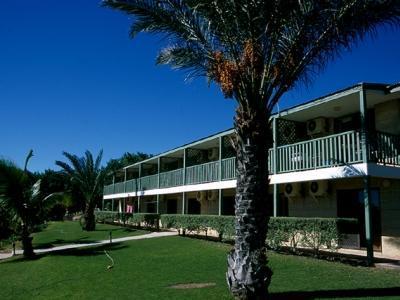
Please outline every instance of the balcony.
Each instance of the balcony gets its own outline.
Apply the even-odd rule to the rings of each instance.
[[[362,152],[361,133],[357,131],[350,131],[287,145],[276,147],[277,154],[275,159],[273,149],[269,149],[269,168],[271,174],[277,174],[340,166],[354,164],[363,162],[365,153]],[[224,159],[210,162],[148,176],[108,185],[104,187],[104,195],[148,190],[214,182],[226,180],[231,180],[236,178],[236,161],[234,157]],[[369,152],[367,158],[368,161],[384,165],[395,166],[400,166],[400,137],[380,132],[369,135]]]

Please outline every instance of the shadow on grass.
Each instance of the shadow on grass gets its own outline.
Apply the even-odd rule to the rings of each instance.
[[[394,287],[390,288],[374,288],[358,289],[330,290],[308,291],[299,291],[287,292],[271,293],[270,295],[272,300],[284,300],[288,299],[299,300],[324,299],[337,298],[358,298],[375,297],[396,296],[400,296],[400,287]]]
[[[111,244],[105,244],[97,246],[91,246],[83,248],[68,249],[50,252],[36,254],[33,258],[29,259],[22,256],[23,255],[19,256],[0,262],[5,264],[10,263],[18,263],[32,261],[40,260],[42,258],[52,256],[74,256],[78,257],[87,256],[100,256],[98,255],[105,256],[104,250],[109,251],[113,251],[123,249],[129,247],[121,243],[113,243]]]
[[[35,243],[34,246],[35,249],[45,249],[54,247],[62,245],[71,244],[71,243],[75,244],[79,244],[90,243],[96,242],[96,240],[87,239],[90,237],[86,236],[86,237],[82,237],[78,239],[57,239],[50,242],[39,243]]]

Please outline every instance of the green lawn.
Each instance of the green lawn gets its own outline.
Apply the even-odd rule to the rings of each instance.
[[[83,231],[80,226],[79,222],[75,221],[66,221],[62,222],[49,222],[47,227],[43,231],[33,234],[33,244],[35,248],[47,248],[66,244],[95,242],[96,241],[109,239],[109,233],[112,232],[112,238],[116,238],[129,236],[140,235],[148,233],[147,231],[134,229],[131,228],[105,224],[96,224],[96,230],[92,232]]]
[[[43,255],[32,261],[26,261],[21,258],[0,262],[0,299],[63,299],[67,298],[84,299],[230,299],[225,280],[226,255],[231,246],[218,243],[181,237],[165,237],[160,238],[131,241],[119,244],[73,250]],[[271,289],[274,299],[331,299],[335,297],[342,299],[360,299],[360,296],[375,295],[374,299],[400,299],[400,272],[357,267],[307,258],[269,253],[270,263],[274,273]],[[214,283],[215,286],[198,289],[174,289],[169,286],[183,283]],[[112,270],[106,270],[110,262],[104,253],[105,248],[114,259],[116,264]]]

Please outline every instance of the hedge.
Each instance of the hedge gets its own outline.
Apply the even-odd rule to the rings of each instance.
[[[357,229],[357,219],[333,218],[312,218],[290,217],[270,217],[268,224],[268,232],[266,242],[267,246],[272,249],[278,250],[284,247],[288,247],[295,252],[301,247],[313,249],[316,253],[323,248],[334,250],[338,249],[339,240],[345,233],[356,233]],[[235,233],[234,220],[235,216],[202,215],[160,214],[140,213],[131,214],[101,211],[96,213],[97,222],[112,222],[116,221],[131,224],[148,226],[154,226],[158,229],[159,220],[161,220],[162,227],[181,230],[184,235],[185,232],[198,233],[211,230],[216,231],[220,240],[225,239],[234,239]]]
[[[331,218],[310,218],[288,217],[276,217],[270,219],[268,224],[267,245],[274,250],[284,247],[290,247],[293,252],[297,251],[299,246],[313,249],[317,254],[322,248],[326,248],[330,250],[335,250],[338,248],[339,240],[343,234],[341,228],[352,227],[357,223],[357,219]]]
[[[142,224],[146,227],[156,227],[158,230],[158,227],[160,216],[159,214],[151,213],[124,213],[108,211],[96,211],[95,214],[97,222],[106,223],[110,223],[117,222],[125,224],[134,225],[140,227]]]
[[[233,238],[234,234],[234,216],[201,215],[192,215],[170,214],[162,214],[161,217],[161,223],[164,228],[170,228],[181,229],[183,233],[188,232],[194,232],[198,233],[202,231],[206,231],[208,229],[214,230],[217,232],[220,239],[225,238]]]

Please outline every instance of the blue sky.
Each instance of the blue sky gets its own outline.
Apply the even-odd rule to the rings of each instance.
[[[87,149],[95,152],[104,149],[104,161],[120,156],[127,151],[134,152],[139,151],[155,154],[231,127],[234,113],[235,103],[231,100],[224,99],[217,88],[208,86],[206,80],[201,78],[191,82],[185,82],[185,74],[155,65],[155,56],[163,44],[154,37],[143,35],[132,41],[128,38],[130,19],[124,14],[100,7],[100,0],[84,0],[56,1],[52,0],[30,1],[0,0],[0,155],[16,162],[21,165],[28,150],[32,148],[35,154],[30,166],[30,170],[41,171],[47,168],[56,168],[53,161],[62,159],[62,150],[81,155]],[[382,28],[374,38],[370,38],[332,62],[320,76],[316,77],[311,87],[300,87],[285,96],[280,106],[285,107],[309,100],[362,81],[394,83],[400,81],[400,30]]]

